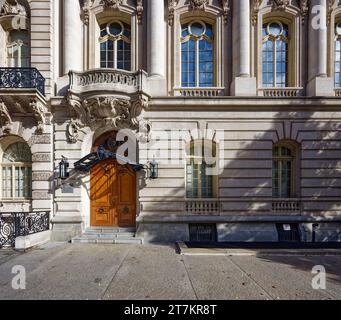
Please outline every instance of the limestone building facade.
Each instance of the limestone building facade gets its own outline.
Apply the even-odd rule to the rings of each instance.
[[[120,227],[131,234],[121,241],[140,240],[146,242],[199,240],[212,241],[341,241],[341,1],[335,0],[5,0],[0,2],[0,213],[31,213],[45,211],[50,215],[49,239],[61,241],[99,242],[100,232],[117,232]]]

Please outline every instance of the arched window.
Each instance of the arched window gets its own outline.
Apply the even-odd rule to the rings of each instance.
[[[288,26],[277,21],[275,22],[271,22],[263,25],[263,35],[262,54],[262,79],[263,87],[288,87],[288,48],[289,44],[288,39],[289,35]]]
[[[296,151],[294,147],[283,144],[279,144],[274,146],[273,151],[273,197],[278,198],[290,198],[295,196],[296,189],[295,186],[296,154]]]
[[[100,46],[100,64],[101,68],[111,68],[124,70],[131,71],[131,33],[130,26],[126,24],[119,21],[114,21],[100,26],[100,40],[99,38]]]
[[[214,39],[213,28],[210,24],[199,21],[192,22],[182,25],[181,48],[181,73],[182,77],[181,79],[182,87],[214,87],[214,45],[213,43]]]
[[[340,22],[336,24],[335,29],[336,34],[335,45],[335,63],[334,67],[335,77],[335,87],[341,87],[341,22]]]
[[[25,143],[19,142],[11,145],[6,149],[3,155],[1,166],[1,178],[2,182],[1,187],[1,199],[20,199],[31,198],[32,194],[32,155],[29,146]]]
[[[7,63],[8,67],[29,67],[30,65],[29,40],[29,36],[28,31],[20,30],[14,30],[9,33],[7,45]]]
[[[186,170],[186,198],[196,198],[207,199],[216,197],[215,186],[216,177],[215,170],[217,165],[216,152],[216,145],[213,141],[197,140],[191,142],[188,146],[186,152],[187,161]]]

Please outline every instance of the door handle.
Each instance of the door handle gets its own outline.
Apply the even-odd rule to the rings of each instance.
[[[105,211],[104,208],[99,208],[98,211],[99,214],[104,214]]]

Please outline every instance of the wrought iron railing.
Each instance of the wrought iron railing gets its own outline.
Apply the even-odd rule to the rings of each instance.
[[[20,213],[0,213],[0,248],[5,247],[15,247],[15,238],[22,236],[27,236],[33,234],[42,232],[50,229],[50,212],[46,212]]]
[[[11,89],[15,88],[36,89],[43,95],[45,95],[45,78],[41,74],[36,68],[0,68],[0,89],[5,88]]]

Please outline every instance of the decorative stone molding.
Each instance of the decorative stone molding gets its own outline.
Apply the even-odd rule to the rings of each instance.
[[[32,155],[32,161],[35,162],[50,162],[52,158],[50,153],[36,153]]]
[[[230,2],[229,0],[222,0],[223,14],[224,23],[226,24],[228,23],[228,19],[230,11],[231,11]]]
[[[122,5],[123,0],[101,0],[100,3],[101,4],[105,7],[107,8],[118,9],[120,5]]]
[[[110,127],[117,130],[124,129],[130,129],[136,131],[146,128],[149,133],[150,128],[142,116],[143,111],[148,107],[148,102],[146,98],[141,95],[137,99],[132,101],[128,98],[125,98],[113,95],[101,95],[89,97],[82,100],[77,96],[69,92],[67,99],[71,112],[72,117],[68,125],[67,132],[67,136],[70,143],[76,143],[79,138],[79,131],[83,128],[88,127],[92,130],[102,127]]]
[[[205,10],[206,5],[209,4],[209,0],[189,0],[190,4],[192,8],[198,10],[202,9]]]
[[[40,135],[32,135],[28,142],[29,146],[31,146],[35,144],[50,144],[51,142],[51,135],[49,134],[44,134]]]
[[[17,15],[26,17],[28,16],[28,12],[27,9],[23,3],[19,0],[6,0],[4,4],[0,7],[0,16]]]
[[[51,175],[53,175],[49,172],[38,172],[36,171],[32,173],[32,181],[49,181],[51,179]]]
[[[0,99],[0,123],[2,130],[2,134],[6,134],[4,135],[10,134],[12,130],[12,126],[13,122],[11,117],[8,111],[7,107],[4,102]]]

